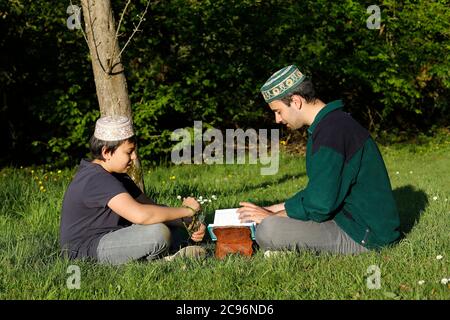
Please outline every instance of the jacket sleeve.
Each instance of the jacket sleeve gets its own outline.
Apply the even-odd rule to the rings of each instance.
[[[306,188],[296,194],[285,202],[286,213],[289,217],[305,221],[312,220],[318,222],[322,222],[331,219],[335,210],[341,205],[351,185],[351,180],[345,177],[345,170],[351,170],[345,166],[344,156],[333,149],[322,145],[312,156],[308,170],[308,174],[309,180]]]

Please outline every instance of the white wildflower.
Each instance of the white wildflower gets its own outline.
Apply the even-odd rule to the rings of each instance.
[[[436,258],[438,260],[440,260],[444,257],[441,255],[437,255]]]
[[[433,199],[435,201],[439,198],[436,196],[434,196]]]
[[[423,280],[422,280],[418,281],[419,286],[420,285],[422,285],[426,282]]]
[[[446,278],[442,278],[440,282],[442,283],[440,284],[446,285],[449,281],[450,280]]]
[[[396,171],[396,175],[400,174],[399,173],[399,171]]]
[[[179,194],[177,197],[178,200],[181,200],[181,196]]]

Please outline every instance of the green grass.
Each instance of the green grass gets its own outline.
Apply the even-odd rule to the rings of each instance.
[[[358,256],[317,255],[309,252],[267,259],[258,251],[251,259],[233,255],[220,262],[212,256],[203,261],[181,260],[170,263],[159,261],[149,263],[137,262],[118,267],[96,265],[88,262],[65,260],[59,257],[58,242],[59,215],[63,194],[75,170],[64,170],[60,173],[28,168],[22,169],[3,168],[0,173],[0,299],[450,299],[450,287],[441,283],[441,278],[450,278],[449,266],[450,252],[450,142],[448,138],[438,143],[428,143],[424,146],[410,145],[397,145],[381,148],[387,165],[406,236],[399,244],[391,248]],[[260,204],[280,203],[306,184],[305,163],[302,157],[283,154],[278,174],[271,176],[260,176],[258,166],[246,165],[229,165],[215,166],[197,165],[154,168],[146,172],[145,181],[147,193],[161,203],[179,205],[178,195],[184,196],[191,195],[209,198],[214,194],[218,198],[205,207],[209,221],[215,209],[237,206],[239,201],[251,199]],[[379,266],[381,273],[381,289],[367,289],[367,270],[370,265]],[[65,283],[70,275],[66,268],[75,264],[81,268],[81,289],[69,289]],[[45,192],[39,189],[41,180]],[[426,282],[422,285],[418,284],[419,279]],[[439,255],[444,257],[439,260],[435,257]]]

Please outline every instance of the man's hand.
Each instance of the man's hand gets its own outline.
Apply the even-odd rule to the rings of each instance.
[[[268,210],[251,203],[247,202],[241,202],[239,203],[242,207],[237,210],[239,214],[239,219],[243,222],[256,222],[258,225],[265,218],[274,214],[274,212]]]
[[[188,207],[192,208],[195,212],[196,213],[200,211],[201,207],[199,203],[195,198],[191,197],[188,197],[184,199],[182,205]],[[194,214],[194,212],[191,212],[193,213],[189,216],[193,216]]]
[[[284,203],[275,204],[270,206],[264,207],[265,209],[270,211],[274,213],[281,212],[279,211],[285,210],[285,203],[283,202]]]
[[[205,234],[206,226],[204,224],[200,224],[200,225],[199,229],[192,234],[191,238],[194,242],[198,242],[202,241],[203,238]]]

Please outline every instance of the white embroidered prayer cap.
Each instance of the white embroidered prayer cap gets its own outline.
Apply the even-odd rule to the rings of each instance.
[[[133,127],[131,122],[129,118],[125,116],[107,116],[97,119],[94,135],[97,139],[104,141],[118,141],[128,139],[134,135]]]

